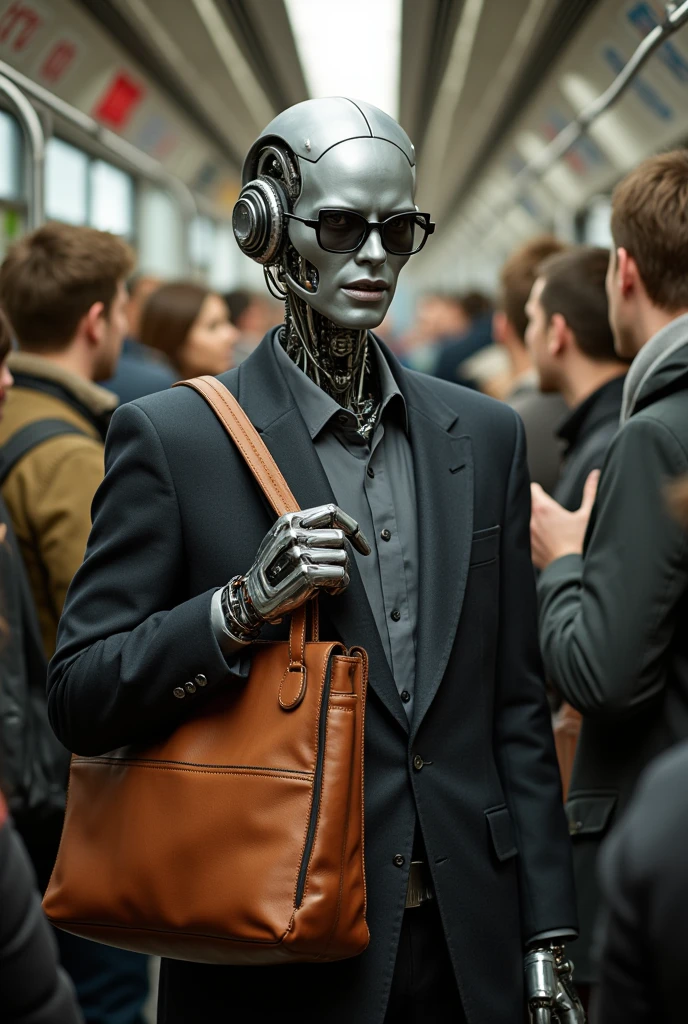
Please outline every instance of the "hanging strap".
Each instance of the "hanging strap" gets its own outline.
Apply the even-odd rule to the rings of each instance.
[[[234,442],[277,516],[299,511],[300,507],[275,461],[255,428],[235,397],[222,383],[212,376],[202,376],[179,382],[173,386],[187,386],[198,392],[210,406],[222,425]],[[305,681],[306,605],[302,606],[292,613],[289,644],[290,660],[289,671],[301,672]],[[317,641],[319,632],[318,600],[314,599],[310,602],[312,609],[312,638]]]
[[[79,434],[83,436],[89,436],[84,430],[64,420],[47,418],[30,423],[16,432],[0,449],[0,486],[2,486],[13,468],[26,455],[37,446],[55,437],[71,434]]]

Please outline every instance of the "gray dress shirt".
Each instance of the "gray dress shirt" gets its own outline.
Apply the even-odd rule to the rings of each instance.
[[[371,545],[371,555],[354,554],[374,619],[395,681],[410,721],[412,716],[414,695],[418,601],[419,560],[416,493],[412,452],[409,440],[406,404],[382,352],[372,339],[373,355],[378,364],[382,391],[381,414],[369,445],[356,431],[357,422],[353,413],[343,408],[298,368],[275,338],[274,344],[279,364],[312,439],[319,458],[339,506],[356,520]]]

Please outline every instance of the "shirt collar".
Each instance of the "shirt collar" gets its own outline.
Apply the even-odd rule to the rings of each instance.
[[[591,394],[570,412],[559,425],[556,430],[557,436],[566,443],[568,449],[574,446],[601,423],[611,419],[618,418],[623,390],[625,375],[620,375],[607,382]]]
[[[273,343],[277,359],[284,373],[293,396],[296,401],[312,440],[316,438],[330,421],[336,417],[344,417],[348,420],[353,415],[341,406],[302,371],[287,354],[279,340],[279,330],[274,337]],[[405,400],[396,382],[388,363],[373,336],[369,332],[368,341],[373,357],[377,361],[382,393],[380,418],[392,403],[400,408],[404,429],[408,432],[408,418]]]

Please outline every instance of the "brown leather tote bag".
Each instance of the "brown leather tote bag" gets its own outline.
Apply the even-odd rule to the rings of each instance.
[[[248,682],[230,685],[200,706],[171,736],[145,748],[126,747],[101,756],[72,758],[64,829],[57,860],[43,905],[50,922],[71,933],[130,950],[192,961],[223,964],[268,964],[301,961],[330,961],[359,955],[368,945],[363,838],[363,745],[367,671],[366,651],[318,640],[317,602],[313,602],[312,638],[307,641],[305,608],[292,615],[289,641],[256,643]],[[205,398],[231,435],[278,516],[299,507],[268,450],[232,395],[213,377],[185,381]]]

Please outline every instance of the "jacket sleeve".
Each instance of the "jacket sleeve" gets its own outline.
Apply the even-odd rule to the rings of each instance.
[[[56,944],[47,921],[43,915],[27,855],[9,822],[0,826],[0,975],[0,1004],[3,1024],[79,1024],[82,1020],[71,983],[58,964]]]
[[[538,647],[536,597],[529,536],[530,506],[529,476],[526,468],[524,430],[517,417],[517,434],[508,487],[501,542],[500,597],[500,622],[495,719],[495,750],[506,801],[514,827],[519,865],[524,941],[530,941],[542,932],[578,933],[569,838],[562,803],[561,786]]]
[[[175,490],[159,435],[145,411],[135,404],[122,406],[113,417],[106,446],[106,475],[93,503],[94,521],[84,562],[70,588],[59,630],[57,650],[49,669],[49,715],[54,730],[67,748],[89,757],[137,741],[147,741],[174,727],[187,716],[189,701],[176,699],[172,691],[203,673],[208,685],[194,694],[194,708],[232,675],[212,631],[210,608],[213,589],[189,599],[183,530]]]
[[[37,489],[32,501],[31,522],[40,549],[41,561],[47,571],[47,584],[55,614],[58,618],[63,608],[69,585],[83,560],[91,525],[91,504],[104,472],[102,444],[87,437],[69,436],[46,446],[41,455],[41,486]]]
[[[538,585],[540,600],[540,637],[547,674],[564,698],[585,715],[603,715],[635,711],[654,698],[665,686],[671,640],[676,627],[675,606],[688,585],[688,536],[670,514],[666,497],[666,484],[688,470],[687,455],[671,431],[661,422],[645,417],[630,421],[615,438],[605,464],[586,542],[585,556],[569,555],[557,560],[542,572]]]

